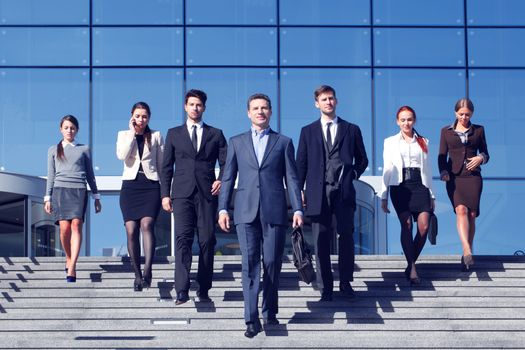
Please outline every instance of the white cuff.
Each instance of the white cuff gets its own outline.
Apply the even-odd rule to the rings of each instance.
[[[51,196],[50,195],[46,195],[45,197],[44,195],[44,202],[50,202],[51,200]]]
[[[99,200],[101,199],[101,195],[98,193],[92,193],[92,198],[95,200]]]

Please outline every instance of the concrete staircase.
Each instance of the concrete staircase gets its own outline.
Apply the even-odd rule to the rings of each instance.
[[[336,295],[333,302],[319,302],[319,291],[297,280],[297,273],[288,257],[281,276],[279,326],[269,326],[253,339],[244,338],[243,308],[239,256],[217,256],[215,266],[214,288],[209,292],[214,303],[198,303],[191,301],[180,306],[174,304],[172,258],[159,258],[154,267],[153,288],[139,292],[133,292],[133,274],[128,260],[119,258],[83,257],[79,262],[77,283],[65,283],[64,258],[0,258],[0,349],[153,349],[316,349],[385,348],[444,349],[525,348],[525,257],[489,256],[477,257],[474,271],[460,272],[458,256],[425,256],[418,263],[418,271],[423,280],[422,286],[411,288],[404,277],[405,262],[400,256],[357,256],[354,284],[356,299],[348,300]]]

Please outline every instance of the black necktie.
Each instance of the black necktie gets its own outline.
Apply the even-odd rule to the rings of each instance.
[[[331,150],[333,146],[331,132],[330,130],[332,125],[332,122],[329,122],[325,125],[327,125],[326,135],[327,141],[328,150]]]
[[[194,125],[191,127],[193,128],[192,133],[191,140],[194,148],[197,153],[198,148],[197,139],[197,134],[196,129],[197,131],[197,127],[198,126]]]

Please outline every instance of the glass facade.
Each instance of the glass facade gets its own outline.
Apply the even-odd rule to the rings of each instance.
[[[443,184],[437,177],[437,154],[440,128],[453,122],[453,105],[459,97],[469,96],[476,106],[473,122],[485,125],[491,160],[484,168],[485,183],[477,227],[476,254],[510,254],[525,247],[525,241],[513,220],[520,215],[521,189],[525,183],[525,166],[518,161],[525,146],[520,127],[525,121],[520,108],[525,96],[525,32],[524,2],[519,0],[152,0],[0,0],[0,171],[40,176],[46,175],[46,150],[59,141],[58,122],[64,114],[73,114],[81,120],[78,141],[91,145],[97,177],[119,178],[123,166],[114,154],[117,130],[126,129],[131,105],[141,99],[152,106],[151,127],[165,133],[168,128],[182,123],[184,119],[182,100],[186,89],[200,88],[209,96],[204,120],[220,128],[230,137],[249,128],[245,104],[248,96],[256,92],[266,93],[273,101],[272,128],[292,138],[297,146],[300,127],[318,118],[313,99],[313,90],[321,84],[330,84],[338,91],[338,115],[361,126],[370,162],[365,176],[381,176],[383,139],[397,131],[394,114],[400,105],[412,105],[418,114],[417,130],[429,138],[440,228],[437,246],[428,246],[423,253],[436,254],[459,254],[461,250],[455,227],[455,218]],[[120,251],[125,238],[118,206],[118,184],[104,191],[103,214],[88,215],[86,254],[95,255]],[[31,242],[40,242],[39,254],[45,255],[60,247],[44,225],[29,223],[32,228]],[[401,252],[397,218],[392,214],[387,217],[388,253]],[[355,238],[365,254],[373,245],[373,239],[365,234]],[[373,221],[364,209],[355,215],[361,219],[359,232]],[[225,254],[236,249],[230,235],[221,235]],[[28,253],[25,241],[5,248]],[[168,253],[172,246],[167,235],[158,248]],[[14,203],[1,205],[4,212],[21,209]],[[169,231],[169,216],[158,221]]]

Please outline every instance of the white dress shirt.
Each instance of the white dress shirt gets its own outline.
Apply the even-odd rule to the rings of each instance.
[[[193,123],[192,121],[188,120],[185,122],[191,139],[193,131],[193,125],[196,125],[197,143],[197,153],[200,149],[203,132],[203,123],[202,119],[199,123]]]
[[[322,128],[323,136],[326,143],[327,139],[327,125],[328,123],[332,123],[331,128],[330,126],[331,142],[332,146],[335,142],[338,126],[338,118],[337,116],[332,120],[326,120],[322,118],[321,119]]]
[[[401,134],[399,141],[399,149],[403,163],[403,168],[421,168],[421,161],[422,157],[421,156],[422,150],[416,140],[416,136],[415,133],[411,140],[408,143]]]

